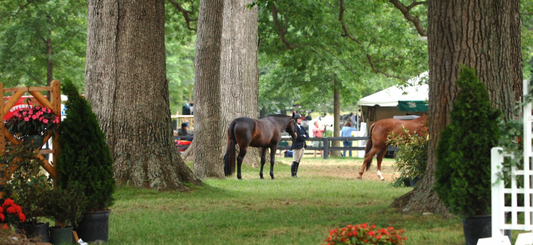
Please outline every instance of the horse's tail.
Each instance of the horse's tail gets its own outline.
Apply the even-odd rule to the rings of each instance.
[[[373,147],[372,136],[372,132],[374,128],[374,124],[372,124],[369,131],[369,135],[367,143],[365,149],[365,158],[366,156],[372,148]],[[366,167],[367,172],[372,162],[373,156],[372,156],[366,166]]]
[[[227,148],[227,149],[226,153],[224,157],[224,170],[225,176],[229,176],[235,172],[235,154],[236,156],[235,148],[236,142],[234,134],[234,128],[236,123],[234,120],[230,125],[228,129]]]

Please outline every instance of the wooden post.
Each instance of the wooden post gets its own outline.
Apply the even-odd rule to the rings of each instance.
[[[60,82],[57,80],[53,80],[51,84],[52,90],[51,96],[52,108],[57,116],[61,119],[61,97]],[[53,156],[53,167],[57,174],[59,174],[57,170],[57,162],[60,151],[59,142],[59,133],[55,132],[53,137],[52,139],[52,143],[54,151]],[[57,186],[57,178],[54,178],[54,186]]]

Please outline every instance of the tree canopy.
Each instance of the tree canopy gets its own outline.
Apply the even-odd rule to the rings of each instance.
[[[0,76],[5,86],[11,87],[19,85],[30,86],[47,86],[47,77],[63,81],[68,80],[79,85],[83,84],[84,77],[86,36],[87,29],[86,10],[87,1],[81,0],[17,1],[12,0],[0,1]]]

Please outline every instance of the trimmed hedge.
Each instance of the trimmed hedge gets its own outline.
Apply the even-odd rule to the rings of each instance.
[[[77,89],[70,81],[63,84],[62,92],[68,96],[68,101],[66,105],[66,117],[60,125],[60,131],[61,135],[59,143],[61,152],[58,161],[59,178],[58,183],[62,189],[69,189],[74,186],[80,185],[84,187],[84,192],[87,197],[87,204],[86,211],[100,211],[108,208],[114,203],[113,194],[116,188],[114,178],[112,157],[108,146],[105,141],[105,136],[101,129],[88,101],[79,94]]]

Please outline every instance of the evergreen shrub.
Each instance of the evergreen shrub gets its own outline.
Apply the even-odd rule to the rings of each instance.
[[[455,83],[461,90],[454,104],[450,114],[451,122],[441,133],[441,137],[437,149],[436,183],[434,189],[450,212],[465,218],[474,215],[490,214],[491,195],[491,148],[497,144],[500,135],[498,120],[502,112],[492,108],[486,86],[475,75],[474,69],[462,67],[461,76]]]
[[[61,152],[58,161],[59,178],[58,179],[59,186],[64,190],[72,189],[76,186],[83,186],[85,196],[87,197],[87,202],[86,211],[102,211],[108,209],[114,202],[113,194],[115,190],[115,182],[113,174],[113,160],[108,146],[105,141],[105,136],[100,127],[96,116],[92,110],[88,101],[79,94],[77,88],[70,81],[63,84],[62,92],[67,95],[68,99],[66,106],[66,117],[63,121],[60,126],[61,137],[59,143]]]

